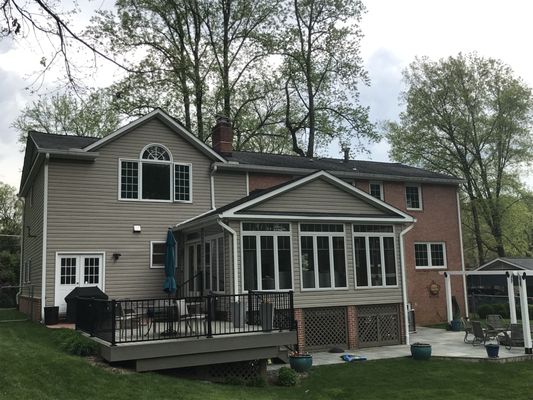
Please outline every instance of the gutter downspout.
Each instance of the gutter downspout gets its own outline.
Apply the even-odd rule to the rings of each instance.
[[[215,207],[215,195],[214,174],[216,173],[217,169],[217,165],[213,164],[212,167],[210,174],[211,197],[211,207],[214,211]]]
[[[46,302],[46,272],[47,264],[46,260],[47,254],[47,234],[48,200],[48,167],[50,156],[48,152],[45,157],[44,166],[44,178],[43,201],[43,217],[42,240],[43,245],[42,252],[42,272],[41,295],[41,318],[44,324],[44,309]]]
[[[233,251],[233,264],[234,286],[234,294],[238,295],[239,293],[238,267],[237,256],[238,252],[237,245],[237,235],[236,231],[220,220],[217,220],[218,225],[222,227],[223,229],[227,231],[232,235]]]
[[[400,246],[401,260],[402,286],[402,294],[404,306],[405,335],[406,341],[406,345],[410,345],[410,338],[408,318],[408,308],[407,285],[405,261],[404,240],[404,235],[410,231],[414,226],[415,221],[405,229],[400,232]]]
[[[460,245],[461,265],[461,269],[464,273],[465,271],[464,258],[463,237],[462,231],[461,212],[460,200],[459,193],[458,189],[456,194],[457,200],[457,211],[458,223],[460,239]],[[467,287],[466,274],[463,274],[462,278],[463,280],[464,303],[465,305],[465,317],[469,319],[469,311],[468,300]]]

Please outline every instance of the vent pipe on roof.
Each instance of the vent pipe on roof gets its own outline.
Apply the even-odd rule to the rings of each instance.
[[[344,162],[346,163],[350,161],[350,149],[349,147],[345,147],[341,150],[343,150],[344,156]]]
[[[233,136],[232,123],[229,117],[218,115],[216,117],[216,123],[212,130],[212,146],[215,151],[220,154],[224,156],[231,156],[233,148],[232,141],[233,143]]]

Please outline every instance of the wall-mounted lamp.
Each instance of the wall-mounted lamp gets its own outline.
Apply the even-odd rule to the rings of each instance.
[[[141,225],[133,225],[133,233],[140,233],[141,231]]]
[[[116,262],[121,256],[121,254],[119,253],[113,253],[112,256],[114,261]]]

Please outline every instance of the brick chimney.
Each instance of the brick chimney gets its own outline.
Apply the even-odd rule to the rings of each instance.
[[[216,123],[212,130],[212,146],[215,151],[220,154],[224,156],[228,156],[232,154],[233,146],[232,144],[233,140],[233,133],[231,120],[227,117],[220,115],[216,115]]]

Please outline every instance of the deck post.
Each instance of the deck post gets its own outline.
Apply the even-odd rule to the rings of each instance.
[[[213,317],[212,313],[213,311],[213,296],[211,292],[210,292],[207,297],[207,338],[212,338],[212,324],[211,324]]]
[[[510,313],[510,322],[514,324],[518,323],[517,322],[516,307],[515,299],[514,286],[514,276],[512,275],[507,271],[506,273],[508,294]]]
[[[116,345],[116,300],[111,300],[111,345],[114,346]]]
[[[519,276],[520,301],[523,332],[524,340],[524,344],[525,354],[533,354],[532,343],[530,328],[529,314],[527,292],[527,286],[526,273]]]
[[[452,299],[451,288],[451,280],[450,282],[451,276],[446,272],[444,272],[445,290],[446,297],[446,301],[447,319],[450,324],[453,319]]]

